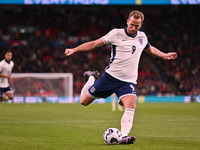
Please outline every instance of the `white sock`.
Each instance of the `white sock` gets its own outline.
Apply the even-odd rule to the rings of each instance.
[[[95,77],[94,76],[90,76],[88,79],[88,80],[84,86],[83,87],[81,91],[81,93],[80,97],[82,97],[83,94],[86,93],[87,90],[93,85],[95,81]]]
[[[126,108],[123,115],[121,119],[121,129],[122,137],[127,136],[128,136],[129,133],[132,127],[134,115],[135,109],[127,108]]]

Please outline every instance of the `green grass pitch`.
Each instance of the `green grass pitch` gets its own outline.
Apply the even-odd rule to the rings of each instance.
[[[119,111],[113,112],[111,110],[111,104],[92,104],[86,107],[79,104],[51,104],[47,103],[39,104],[10,104],[2,103],[0,106],[0,150],[200,150],[200,104],[196,103],[151,103],[137,104],[137,108],[135,114],[133,127],[130,134],[136,136],[136,142],[131,145],[106,145],[103,140],[103,134],[106,129],[110,127],[115,127],[120,129],[120,120],[123,113]]]

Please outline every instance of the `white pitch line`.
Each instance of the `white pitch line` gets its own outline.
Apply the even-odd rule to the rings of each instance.
[[[196,121],[200,121],[200,119],[168,119],[165,121],[172,122],[182,122],[193,121],[191,122]]]
[[[101,120],[85,121],[76,120],[72,121],[73,120],[69,121],[71,120],[67,121],[0,121],[0,124],[18,124],[29,123],[29,124],[31,123],[46,124],[64,123],[85,123],[83,122],[89,123],[87,122],[96,123],[105,123],[114,122],[118,122],[120,121],[113,120],[107,121],[109,120]],[[196,122],[200,121],[200,119],[168,119],[164,120],[137,120],[137,122],[161,122],[159,121],[166,122],[188,122],[188,121],[192,122]]]
[[[187,121],[193,122],[200,121],[200,119],[163,119],[165,120],[159,119],[161,120],[136,120],[139,122],[189,122]]]
[[[111,121],[103,120],[100,120],[96,121],[4,121],[6,122],[0,121],[0,124],[17,124],[32,123],[45,124],[60,123],[81,123],[88,122],[86,123],[90,122],[95,123],[99,123],[114,122],[120,122],[118,121]]]

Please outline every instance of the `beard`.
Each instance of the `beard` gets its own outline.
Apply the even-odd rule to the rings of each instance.
[[[136,35],[136,31],[134,30],[128,30],[128,32],[131,36],[135,36]]]

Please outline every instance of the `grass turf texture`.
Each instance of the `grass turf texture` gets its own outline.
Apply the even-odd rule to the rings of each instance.
[[[2,103],[0,106],[0,150],[67,150],[130,150],[169,150],[194,150],[200,149],[200,104],[196,103],[190,103],[186,104],[182,103],[151,103],[137,104],[133,127],[130,134],[136,136],[136,142],[132,145],[106,145],[103,140],[103,134],[106,129],[110,127],[115,127],[120,129],[120,120],[123,113],[119,111],[113,112],[111,110],[111,104],[92,104],[86,107],[82,106],[79,104],[50,104],[46,103],[40,104],[8,104]]]

